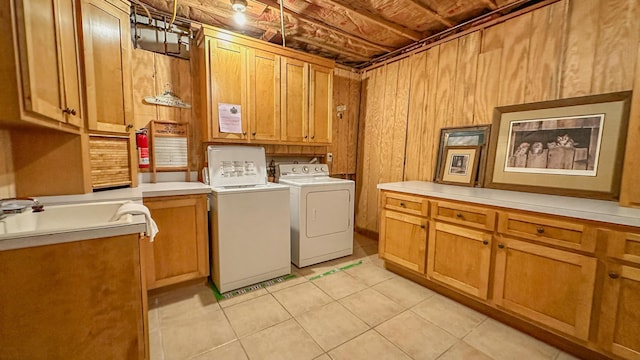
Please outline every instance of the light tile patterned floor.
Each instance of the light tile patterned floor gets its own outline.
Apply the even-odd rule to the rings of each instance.
[[[451,360],[529,359],[570,360],[575,358],[550,346],[386,270],[376,254],[377,241],[354,234],[354,255],[301,269],[291,267],[297,278],[270,287],[218,302],[206,285],[193,285],[163,292],[149,297],[150,352],[152,360],[215,360],[248,360],[264,359],[291,360],[426,359]],[[320,274],[361,260],[363,264],[330,275],[314,278]]]

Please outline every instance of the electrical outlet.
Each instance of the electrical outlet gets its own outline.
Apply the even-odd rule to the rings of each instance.
[[[345,111],[347,110],[347,106],[345,105],[339,105],[337,106],[336,107],[336,111],[341,112],[341,111]]]
[[[331,153],[327,153],[327,162],[332,162],[333,160],[333,154]]]

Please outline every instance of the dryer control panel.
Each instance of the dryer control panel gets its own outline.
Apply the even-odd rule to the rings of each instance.
[[[279,172],[279,177],[310,177],[329,176],[329,168],[327,164],[278,164]]]

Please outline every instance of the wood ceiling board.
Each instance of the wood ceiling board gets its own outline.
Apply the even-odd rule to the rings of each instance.
[[[392,21],[403,25],[409,28],[423,33],[427,31],[431,33],[435,28],[448,28],[456,25],[451,21],[442,16],[428,6],[418,0],[369,0],[370,6],[374,8],[376,12],[385,18]]]

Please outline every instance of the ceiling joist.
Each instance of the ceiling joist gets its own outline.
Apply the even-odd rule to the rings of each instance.
[[[494,10],[498,8],[497,3],[496,4],[495,0],[480,0],[484,3],[492,10]]]
[[[448,20],[442,16],[434,10],[427,6],[416,0],[407,0],[416,7],[420,9],[427,14],[447,27],[452,27],[456,25],[455,23],[449,20]],[[491,0],[487,0],[485,1],[489,1]]]
[[[284,12],[299,20],[328,31],[334,32],[340,35],[362,44],[368,47],[377,49],[386,52],[393,51],[394,48],[383,46],[344,31],[340,29],[321,22],[309,17],[290,8],[284,2]],[[258,0],[258,1],[271,7],[279,11],[279,3],[274,0]]]
[[[340,0],[323,0],[326,2],[336,7],[341,8],[362,18],[367,21],[375,23],[397,34],[414,41],[418,41],[424,37],[420,32],[409,29],[387,20],[364,9],[358,9],[355,7]]]
[[[368,58],[360,54],[348,50],[343,48],[339,48],[326,43],[322,43],[318,41],[304,37],[298,36],[293,36],[292,40],[298,41],[327,50],[333,53],[337,53],[346,57],[351,60],[352,59],[356,61],[366,61]]]

